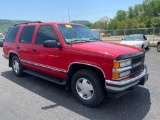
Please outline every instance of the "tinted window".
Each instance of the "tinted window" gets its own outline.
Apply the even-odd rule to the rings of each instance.
[[[18,31],[20,26],[14,26],[10,28],[5,38],[5,42],[14,42]]]
[[[20,40],[21,43],[27,43],[28,44],[32,42],[32,39],[35,28],[35,26],[25,26],[23,29]]]
[[[45,40],[57,40],[58,42],[58,36],[57,36],[55,31],[53,27],[54,26],[48,25],[43,25],[42,27],[41,25],[38,31],[37,37],[36,44],[42,45],[43,44]]]

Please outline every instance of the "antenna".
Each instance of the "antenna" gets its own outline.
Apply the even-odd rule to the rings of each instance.
[[[69,5],[68,8],[68,15],[69,21],[70,23],[70,18],[69,9]]]

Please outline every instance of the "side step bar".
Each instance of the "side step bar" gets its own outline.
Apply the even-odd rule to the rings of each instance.
[[[43,73],[31,70],[27,69],[26,69],[24,70],[23,71],[23,72],[37,77],[41,78],[54,83],[61,85],[66,85],[66,80],[54,77]]]

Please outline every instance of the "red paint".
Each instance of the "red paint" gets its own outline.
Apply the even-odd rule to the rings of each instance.
[[[26,67],[28,67],[32,69],[46,73],[57,77],[65,79],[67,78],[67,74],[62,73],[61,72],[66,72],[67,73],[69,70],[69,68],[72,63],[76,63],[87,64],[98,68],[103,71],[104,75],[106,78],[105,79],[111,80],[112,68],[112,64],[115,59],[120,55],[128,54],[140,51],[142,50],[139,48],[129,46],[116,43],[105,42],[101,41],[95,42],[91,42],[81,43],[69,45],[65,42],[57,26],[57,24],[72,24],[70,23],[55,23],[51,22],[49,23],[34,23],[21,25],[21,26],[16,37],[15,43],[11,42],[4,42],[3,44],[4,48],[3,46],[4,55],[9,57],[9,53],[12,52],[17,54],[22,61],[26,61],[57,70],[62,71],[60,72],[59,72],[51,71],[24,63],[21,63]],[[61,48],[46,48],[42,46],[36,45],[35,44],[36,36],[40,25],[52,25],[54,28],[59,38],[60,42],[62,46]],[[27,44],[19,43],[19,41],[23,27],[29,25],[36,25],[36,29],[35,29],[33,38],[31,44]],[[17,46],[20,46],[21,50],[16,50]],[[32,50],[33,48],[37,49],[37,52],[33,52]]]

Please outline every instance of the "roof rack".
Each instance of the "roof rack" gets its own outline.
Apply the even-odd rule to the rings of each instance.
[[[22,25],[20,24],[24,24],[37,23],[43,23],[40,21],[31,21],[33,22],[28,22],[16,24],[13,26]]]

